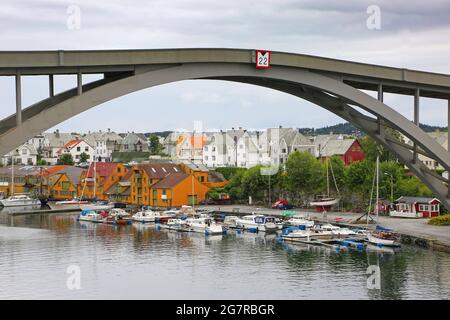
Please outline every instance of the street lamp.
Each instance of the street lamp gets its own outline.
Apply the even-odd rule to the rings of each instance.
[[[394,201],[393,192],[393,175],[387,172],[386,172],[383,174],[390,176],[391,180],[391,207]]]

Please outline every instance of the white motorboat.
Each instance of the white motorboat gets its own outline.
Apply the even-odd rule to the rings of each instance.
[[[5,207],[10,207],[29,206],[34,206],[41,205],[41,203],[39,199],[34,199],[30,197],[27,195],[14,195],[5,199],[1,199],[0,201],[0,205],[4,206]]]
[[[245,229],[247,230],[262,231],[266,232],[275,231],[279,228],[277,226],[275,223],[275,217],[267,217],[263,215],[248,215],[243,217],[236,220],[236,227]]]
[[[301,226],[305,226],[305,228],[310,228],[314,226],[314,221],[305,217],[301,215],[297,215],[299,216],[294,216],[287,220],[286,223],[287,225],[292,226],[297,226],[295,227]]]
[[[98,222],[102,222],[105,217],[101,214],[93,210],[83,210],[78,217],[77,220],[81,221]]]
[[[227,216],[229,215],[225,216],[223,223],[224,226],[230,228],[236,228],[236,221],[240,218],[236,216]]]
[[[333,225],[332,225],[328,223],[324,224],[317,224],[311,229],[314,231],[328,231],[335,235],[342,236],[347,236],[356,235],[357,233],[353,231],[348,228],[345,228]]]
[[[171,218],[170,220],[169,218],[166,224],[162,224],[161,227],[169,230],[184,231],[191,231],[186,223],[186,220],[174,218]]]
[[[149,222],[155,222],[160,223],[164,222],[173,217],[174,217],[174,215],[168,212],[164,212],[154,211],[149,209],[145,209],[138,212],[132,216],[132,220],[144,223]]]
[[[105,202],[93,202],[95,203],[80,204],[80,209],[83,210],[109,210],[114,208],[114,204],[109,203]]]
[[[84,205],[89,203],[88,201],[75,198],[71,199],[73,200],[55,201],[56,202],[51,201],[47,202],[47,205],[53,210],[71,210],[69,209],[77,210],[81,210],[80,205]]]
[[[288,241],[309,242],[315,240],[330,240],[334,238],[335,234],[331,231],[315,231],[311,229],[307,230],[296,230],[282,235],[283,239]]]
[[[186,219],[186,223],[190,231],[196,232],[203,233],[207,235],[213,235],[222,234],[223,230],[222,226],[214,222],[212,218],[206,217],[199,217],[197,218],[188,218]]]

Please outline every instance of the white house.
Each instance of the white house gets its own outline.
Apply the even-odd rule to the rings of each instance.
[[[13,156],[15,164],[34,165],[38,164],[37,163],[37,156],[38,154],[36,149],[33,144],[25,143],[14,150],[3,156],[2,161],[3,165],[10,165]]]
[[[64,154],[68,153],[71,154],[73,159],[75,163],[79,163],[81,154],[84,153],[88,155],[89,162],[94,157],[95,153],[95,149],[89,144],[85,141],[77,138],[78,139],[73,139],[66,143],[63,147],[59,149],[57,153],[59,158],[60,157]]]
[[[108,129],[108,131],[104,132],[100,131],[86,134],[83,138],[88,144],[94,147],[95,151],[94,156],[94,160],[101,162],[108,162],[112,161],[112,153],[120,150],[120,146],[122,145],[123,139],[120,135]]]

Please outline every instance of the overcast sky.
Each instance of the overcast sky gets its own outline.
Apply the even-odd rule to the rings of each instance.
[[[0,4],[0,50],[111,49],[205,47],[259,48],[299,53],[450,74],[450,1],[440,0],[371,1],[357,0],[306,1],[296,0],[261,0],[257,1],[233,0],[222,1],[194,0],[111,0],[105,1],[85,0],[71,1],[49,0],[2,0]],[[61,131],[84,131],[110,128],[117,131],[151,131],[181,129],[192,129],[195,120],[203,121],[204,129],[223,129],[232,127],[263,128],[281,125],[296,127],[318,127],[344,122],[340,118],[320,108],[286,94],[242,84],[198,80],[181,82],[145,90],[102,104],[57,126]],[[446,125],[446,101],[422,99],[421,122],[437,125]],[[47,93],[47,80],[39,77],[28,77],[23,81],[24,107],[43,98]],[[13,79],[2,77],[0,81],[0,119],[14,112]],[[385,102],[406,116],[412,119],[412,98],[386,94]],[[381,14],[381,29],[369,29],[366,22],[372,16],[366,12],[370,5],[379,6]],[[75,84],[75,77],[58,77],[57,91],[62,91]],[[80,9],[80,29],[68,28],[67,23],[73,16],[73,8]]]

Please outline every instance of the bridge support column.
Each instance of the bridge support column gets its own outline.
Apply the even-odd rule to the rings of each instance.
[[[384,97],[383,92],[383,87],[382,83],[379,83],[378,86],[378,92],[377,99],[381,102],[383,102]],[[378,116],[377,121],[377,133],[380,134],[381,134],[381,120]]]
[[[77,94],[80,95],[82,94],[82,75],[81,71],[78,71],[77,76]]]
[[[420,89],[418,88],[415,89],[414,98],[414,125],[415,123],[418,127],[419,125],[419,118],[420,98]],[[416,143],[414,143],[413,148],[413,162],[416,163],[417,161],[417,147]]]
[[[54,96],[54,77],[53,75],[49,75],[49,96],[52,97]]]
[[[450,152],[450,98],[448,101],[448,125],[447,123],[448,131],[448,136],[447,151]],[[450,171],[447,171],[449,181],[448,184],[448,193],[447,195],[449,199],[450,197]]]
[[[21,90],[21,76],[20,72],[17,72],[15,78],[15,85],[16,105],[16,125],[17,127],[21,126],[22,122],[22,109]]]

